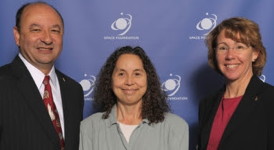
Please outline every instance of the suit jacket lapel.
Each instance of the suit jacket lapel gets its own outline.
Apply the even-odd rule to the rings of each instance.
[[[242,99],[231,118],[223,134],[222,138],[220,142],[220,148],[223,142],[224,143],[227,137],[231,134],[232,134],[235,128],[242,128],[242,125],[244,125],[246,121],[245,119],[246,119],[251,116],[249,114],[253,111],[256,106],[257,101],[258,97],[257,98],[258,93],[264,88],[262,88],[264,83],[259,79],[255,76],[253,76],[250,81],[250,82]]]
[[[211,101],[211,105],[210,103],[211,108],[207,108],[210,112],[207,114],[209,115],[204,117],[209,118],[205,125],[205,126],[202,130],[201,139],[205,139],[202,141],[201,140],[202,144],[201,142],[202,147],[206,145],[207,145],[209,138],[212,125],[213,122],[219,105],[221,100],[223,96],[224,90],[226,88],[222,88],[218,93],[218,94],[213,97],[212,97],[209,99],[206,100]],[[205,148],[206,150],[206,147]]]
[[[70,105],[68,99],[70,99],[71,95],[70,97],[70,90],[68,85],[67,87],[66,77],[57,70],[56,71],[56,72],[60,86],[61,97],[62,99],[63,110],[64,120],[65,134],[66,138],[68,134],[69,136],[69,131],[73,129],[69,129],[70,127],[69,121],[69,117],[66,116],[70,113],[69,112],[70,108],[69,107]]]
[[[59,141],[57,133],[56,133],[49,116],[47,111],[43,103],[42,98],[30,74],[25,66],[18,56],[17,56],[12,63],[13,68],[14,76],[16,76],[18,80],[17,85],[18,91],[23,95],[22,100],[24,100],[29,107],[36,119],[40,124],[45,132],[52,141],[54,143],[58,144]]]

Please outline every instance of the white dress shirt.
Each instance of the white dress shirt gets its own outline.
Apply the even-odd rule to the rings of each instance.
[[[61,94],[60,89],[59,83],[55,70],[54,65],[48,75],[50,76],[50,83],[52,91],[53,99],[54,102],[59,115],[61,125],[63,136],[64,137],[65,137],[64,126],[64,118],[63,111]],[[41,95],[42,98],[43,96],[45,87],[43,83],[44,78],[46,75],[38,69],[31,64],[19,53],[19,56],[27,68],[31,75]]]

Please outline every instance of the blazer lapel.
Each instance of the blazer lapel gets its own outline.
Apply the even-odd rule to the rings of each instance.
[[[71,93],[69,87],[71,86],[67,86],[67,78],[63,75],[57,70],[56,71],[56,72],[60,86],[61,98],[62,98],[63,112],[64,117],[65,131],[65,136],[66,138],[69,134],[69,131],[74,129],[70,129],[69,118],[71,118],[66,116],[68,116],[70,112],[69,113],[70,109],[70,105],[68,100],[71,98],[70,93]]]
[[[52,142],[58,144],[59,141],[57,133],[56,133],[49,116],[47,111],[43,103],[43,101],[38,89],[37,88],[30,74],[25,66],[18,56],[14,59],[14,60],[12,64],[14,69],[14,74],[17,78],[18,79],[17,86],[18,90],[22,95],[22,100],[24,100],[29,107],[36,119],[42,127],[44,131]]]
[[[65,145],[65,149],[69,147],[77,147],[79,142],[79,128],[80,122],[82,119],[82,111],[80,107],[79,107],[82,102],[80,101],[79,96],[83,96],[83,94],[81,95],[74,95],[77,94],[81,94],[76,91],[73,90],[78,90],[73,80],[68,77],[60,72],[56,69],[56,73],[58,78],[62,100],[64,118],[65,130],[65,140],[66,144]]]
[[[223,142],[224,143],[227,137],[231,134],[232,134],[235,128],[242,128],[241,126],[245,124],[246,120],[244,120],[250,116],[249,114],[253,111],[256,106],[257,101],[258,97],[257,96],[259,92],[263,89],[263,82],[255,76],[253,76],[250,81],[250,82],[242,99],[231,118],[223,134],[222,138],[220,142],[220,148]]]
[[[222,88],[218,93],[218,94],[213,97],[212,97],[209,99],[206,100],[211,101],[211,102],[210,106],[212,107],[207,109],[211,111],[207,114],[209,115],[204,117],[209,118],[204,127],[202,130],[201,137],[202,135],[201,139],[205,139],[200,142],[202,142],[201,145],[203,148],[206,144],[207,145],[209,138],[211,130],[212,124],[214,120],[218,107],[223,96],[224,90],[224,88]],[[206,150],[206,147],[205,148]]]

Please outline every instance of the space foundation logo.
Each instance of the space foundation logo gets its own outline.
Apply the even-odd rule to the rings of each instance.
[[[92,95],[93,90],[94,90],[96,79],[97,78],[93,75],[84,74],[84,78],[79,82],[83,89],[84,93],[84,97],[85,101],[89,101],[93,100]]]
[[[266,82],[266,76],[262,74],[260,77],[259,75],[259,77],[261,81]]]
[[[181,94],[178,94],[180,89],[181,89],[181,77],[180,75],[176,75],[170,74],[168,79],[164,81],[161,85],[162,90],[166,92],[168,96],[168,100],[177,100],[181,101],[184,100],[188,100],[188,97],[184,96],[178,96]]]
[[[217,20],[217,16],[216,14],[212,14],[206,13],[204,18],[199,21],[196,25],[196,29],[202,34],[198,35],[194,35],[189,37],[190,40],[203,40],[205,39],[207,34],[210,32],[216,27],[217,23],[216,24]]]
[[[110,29],[116,33],[116,35],[114,35],[104,36],[104,40],[139,40],[139,36],[129,36],[126,34],[130,31],[133,21],[133,16],[130,14],[125,14],[122,12],[121,14],[120,12],[120,17],[116,18],[110,26]]]

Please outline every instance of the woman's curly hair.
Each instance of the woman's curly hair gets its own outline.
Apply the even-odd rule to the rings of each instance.
[[[104,119],[108,118],[112,108],[117,102],[117,98],[114,93],[112,89],[112,74],[114,70],[117,61],[121,55],[126,54],[130,54],[137,55],[142,61],[144,69],[147,75],[147,90],[142,98],[142,106],[141,115],[143,119],[148,119],[150,123],[156,123],[164,121],[164,113],[170,111],[169,105],[166,100],[167,96],[165,92],[161,89],[161,84],[155,68],[149,58],[141,47],[135,47],[133,48],[129,46],[125,46],[117,49],[110,55],[105,63],[101,69],[98,75],[94,92],[94,101],[97,106],[99,105],[101,109],[104,113],[102,118]]]

